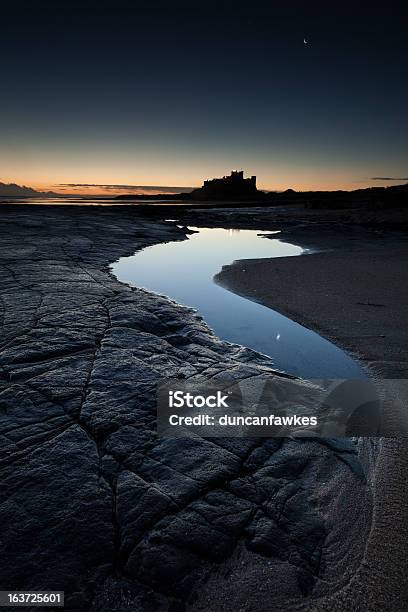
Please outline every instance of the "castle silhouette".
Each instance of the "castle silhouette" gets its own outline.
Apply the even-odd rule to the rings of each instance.
[[[259,192],[256,186],[256,176],[252,176],[248,178],[244,178],[244,171],[232,171],[230,175],[219,178],[205,180],[202,187],[194,190],[189,195],[190,199],[205,200],[224,200],[239,199],[237,200],[250,199],[258,196],[263,192]]]

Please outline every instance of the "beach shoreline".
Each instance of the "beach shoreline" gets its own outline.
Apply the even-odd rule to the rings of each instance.
[[[337,239],[332,250],[291,258],[240,260],[224,267],[214,280],[226,289],[274,309],[324,336],[355,357],[381,387],[392,387],[395,378],[402,382],[408,375],[407,333],[404,324],[408,294],[403,282],[408,263],[408,247],[399,234],[391,250],[388,244],[372,244],[363,249],[358,245],[350,249],[339,248]],[[400,432],[402,437],[387,437],[374,440],[362,438],[360,452],[371,467],[373,495],[373,517],[362,563],[347,585],[332,595],[317,602],[313,610],[402,610],[407,603],[408,593],[403,577],[408,570],[407,554],[408,532],[404,517],[408,509],[407,467],[408,443],[407,433]],[[397,410],[406,410],[406,395],[399,403]]]
[[[169,610],[230,610],[232,601],[250,611],[277,609],[332,609],[331,597],[340,595],[360,569],[367,541],[377,545],[381,538],[370,539],[373,488],[371,481],[378,454],[395,462],[395,453],[377,454],[377,442],[355,446],[351,441],[326,442],[312,439],[228,440],[184,442],[158,439],[155,433],[155,381],[158,376],[218,376],[257,377],[266,363],[252,351],[218,340],[194,311],[158,295],[120,283],[112,274],[109,266],[116,259],[156,243],[186,239],[187,229],[178,222],[164,223],[159,210],[151,217],[130,207],[71,208],[18,206],[1,208],[0,261],[3,272],[2,302],[1,393],[4,430],[7,434],[0,466],[6,494],[0,501],[3,520],[2,538],[7,550],[7,565],[1,569],[2,580],[14,587],[29,588],[28,579],[47,588],[50,582],[65,589],[67,610],[146,609]],[[35,575],[27,577],[24,569],[30,563],[35,569]],[[366,584],[377,576],[379,569],[374,567]],[[345,597],[350,607],[356,594]],[[390,507],[380,495],[376,501]],[[392,479],[387,478],[384,486],[392,487]],[[397,496],[397,508],[405,508]]]
[[[408,244],[399,243],[391,248],[388,244],[378,245],[373,244],[363,249],[358,245],[348,249],[336,248],[322,252],[306,254],[299,257],[241,260],[225,266],[214,278],[216,283],[233,292],[271,308],[326,337],[357,357],[370,371],[386,378],[408,378],[408,345],[403,322],[408,300],[408,289],[403,280],[408,264]]]

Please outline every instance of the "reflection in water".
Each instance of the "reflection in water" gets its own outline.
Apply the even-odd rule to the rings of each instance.
[[[87,196],[66,196],[62,195],[58,197],[10,197],[4,196],[0,197],[0,204],[39,205],[56,205],[99,206],[141,206],[149,204],[159,205],[185,205],[185,200],[171,200],[165,199],[161,200],[155,199],[131,200],[118,200],[114,198],[106,196],[93,197]]]
[[[220,338],[246,346],[271,356],[275,367],[296,375],[312,378],[326,377],[351,378],[364,376],[363,372],[355,362],[336,346],[311,331],[270,309],[226,290],[213,282],[213,277],[226,265],[237,259],[296,256],[302,253],[302,248],[274,239],[261,238],[255,230],[233,230],[200,228],[198,233],[193,234],[185,241],[157,245],[146,248],[133,256],[122,258],[111,267],[119,280],[166,295],[183,304],[196,308],[208,324]]]

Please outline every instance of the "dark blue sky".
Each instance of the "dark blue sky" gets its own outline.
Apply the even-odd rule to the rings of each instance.
[[[406,177],[408,170],[407,63],[408,55],[407,16],[401,4],[283,2],[158,4],[117,2],[23,3],[3,11],[0,41],[1,86],[0,105],[0,180],[22,182],[43,187],[63,183],[159,185],[197,185],[205,178],[239,168],[258,175],[261,188],[355,187],[386,182],[372,181],[371,177]]]

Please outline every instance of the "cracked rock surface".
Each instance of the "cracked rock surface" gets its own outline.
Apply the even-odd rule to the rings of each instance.
[[[267,365],[255,352],[219,341],[193,311],[158,295],[122,284],[109,273],[108,265],[120,257],[156,242],[185,239],[184,231],[171,224],[151,219],[132,207],[46,207],[3,206],[0,212],[1,324],[0,365],[0,462],[1,586],[7,590],[65,590],[66,610],[273,610],[307,608],[347,583],[360,562],[371,523],[371,486],[368,467],[375,456],[375,444],[362,450],[351,440],[321,443],[310,439],[159,439],[156,435],[156,384],[161,377],[250,377],[266,371]]]

